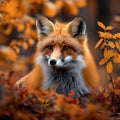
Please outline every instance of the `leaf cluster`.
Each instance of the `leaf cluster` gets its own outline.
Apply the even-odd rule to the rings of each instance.
[[[99,94],[98,96],[93,95],[89,97],[90,101],[84,105],[85,99],[83,98],[79,99],[75,99],[73,98],[74,94],[74,91],[70,91],[69,95],[67,97],[56,93],[51,89],[48,91],[44,90],[36,91],[30,93],[29,94],[27,90],[22,88],[22,89],[17,90],[14,86],[16,79],[15,74],[14,76],[14,71],[7,72],[7,73],[0,71],[0,119],[10,119],[17,120],[15,119],[28,120],[44,120],[48,119],[61,120],[67,120],[65,119],[72,120],[105,120],[114,118],[112,113],[118,113],[120,107],[119,105],[120,99],[119,92],[114,91],[110,94],[106,93]],[[116,85],[118,85],[119,82],[120,84],[120,81],[116,79]],[[119,90],[120,88],[118,87],[120,86],[116,86]],[[114,96],[116,99],[113,100]]]
[[[98,31],[99,37],[100,38],[96,45],[95,44],[95,48],[98,48],[99,47],[102,53],[102,58],[99,63],[99,65],[105,65],[106,67],[106,69],[107,73],[111,74],[113,71],[113,63],[118,64],[120,64],[120,33],[112,34],[112,32],[111,31],[115,28],[111,26],[107,26],[107,28],[102,22],[98,22],[98,26],[103,29],[101,30],[103,31]]]

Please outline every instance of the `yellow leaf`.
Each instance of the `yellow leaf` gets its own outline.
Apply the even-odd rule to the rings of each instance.
[[[100,27],[105,30],[105,25],[101,22],[98,21],[97,23],[99,27]]]
[[[108,26],[107,25],[106,30],[111,30],[115,27],[109,26]]]
[[[102,65],[106,63],[109,59],[110,58],[102,58],[99,63],[99,65]]]
[[[113,66],[111,61],[107,63],[109,64],[106,65],[106,69],[107,73],[111,74],[113,70]]]
[[[95,49],[100,46],[101,42],[102,44],[103,39],[100,39],[95,46]]]

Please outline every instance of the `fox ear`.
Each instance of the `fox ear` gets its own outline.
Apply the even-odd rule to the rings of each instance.
[[[54,31],[54,26],[53,22],[49,20],[49,19],[41,15],[37,15],[36,18],[36,25],[38,33],[38,35],[47,36],[53,31]]]
[[[86,33],[86,25],[85,21],[83,17],[75,17],[70,23],[69,22],[67,26],[69,31],[68,32],[73,36],[71,37],[84,36]]]

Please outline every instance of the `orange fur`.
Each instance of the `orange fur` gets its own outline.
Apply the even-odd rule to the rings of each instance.
[[[54,45],[56,50],[53,52],[51,57],[56,58],[60,58],[58,57],[62,54],[60,52],[61,46],[65,40],[65,44],[67,43],[68,45],[73,47],[77,52],[77,53],[70,51],[65,52],[65,56],[67,56],[68,53],[73,55],[75,59],[78,55],[78,53],[82,55],[85,61],[86,65],[86,66],[82,71],[82,75],[86,84],[89,89],[93,90],[93,91],[98,89],[100,85],[99,77],[98,74],[97,69],[92,56],[89,49],[87,44],[87,40],[86,36],[79,37],[75,38],[71,37],[71,31],[70,29],[71,25],[76,25],[77,23],[77,19],[76,21],[69,25],[70,24],[63,24],[56,22],[53,30],[47,37],[41,36],[39,36],[39,42],[37,48],[36,56],[38,56],[39,53],[46,54],[42,51],[41,50],[43,46],[44,46],[50,43],[54,40],[57,44],[58,45]],[[30,89],[39,89],[41,86],[42,82],[44,79],[43,75],[43,71],[42,66],[38,65],[35,65],[34,69],[26,76],[21,79],[17,84],[18,86],[23,80],[23,83],[25,83],[27,88]],[[49,50],[45,52],[47,53],[48,52],[49,54]],[[35,60],[36,58],[35,56]]]

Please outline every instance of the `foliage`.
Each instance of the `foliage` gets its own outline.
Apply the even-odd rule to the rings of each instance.
[[[26,120],[40,120],[38,119],[44,120],[48,119],[61,120],[67,120],[65,119],[74,120],[102,120],[106,120],[108,119],[113,120],[117,117],[113,117],[116,116],[119,118],[120,103],[120,99],[119,92],[115,91],[109,94],[104,92],[105,93],[100,94],[97,96],[93,95],[89,96],[90,101],[86,105],[85,99],[81,98],[82,99],[73,99],[74,91],[70,91],[69,95],[67,97],[63,95],[59,95],[50,89],[49,91],[42,90],[38,91],[34,91],[34,93],[28,93],[26,89],[23,89],[17,90],[14,86],[16,79],[14,72],[15,71],[6,72],[8,73],[0,71],[0,119],[10,119],[17,120],[15,119]],[[116,85],[120,84],[120,79],[116,81]],[[120,85],[115,87],[120,89]]]
[[[112,34],[110,31],[114,29],[112,26],[109,26],[105,27],[105,26],[102,22],[98,22],[98,26],[102,28],[104,30],[102,31],[98,31],[98,32],[100,39],[97,43],[95,47],[96,48],[100,47],[100,49],[102,52],[102,59],[100,60],[99,65],[104,65],[104,64],[106,65],[106,69],[107,73],[111,74],[113,71],[113,63],[120,64],[120,33]]]
[[[33,57],[31,56],[31,59],[27,59],[22,56],[27,54],[25,53],[29,53],[31,55],[34,51],[35,53],[35,48],[37,40],[37,34],[35,24],[35,16],[38,14],[42,14],[46,16],[47,17],[52,18],[58,16],[59,16],[62,14],[69,17],[77,15],[79,7],[83,7],[87,4],[86,0],[80,0],[82,1],[76,0],[50,0],[0,0],[0,57],[1,55],[0,62],[0,67],[3,69],[12,69],[13,66],[15,66],[14,63],[18,65],[19,63],[19,66],[18,67],[24,66],[21,64],[26,64],[26,60],[28,64],[31,64],[33,60],[32,59]],[[3,65],[5,66],[4,67],[2,66],[5,61],[7,63]],[[10,59],[9,57],[6,57],[10,55]],[[14,56],[13,58],[11,57]]]
[[[97,95],[93,94],[89,96],[88,95],[89,101],[83,98],[79,99],[73,99],[74,91],[70,91],[69,95],[67,97],[63,95],[59,95],[50,89],[49,91],[42,90],[38,91],[34,91],[34,93],[28,93],[27,89],[22,89],[18,90],[14,87],[14,83],[18,80],[19,76],[24,74],[28,70],[27,66],[31,65],[33,60],[33,56],[28,57],[28,56],[24,57],[20,54],[27,52],[31,49],[33,53],[37,40],[37,35],[35,25],[35,15],[39,13],[43,14],[50,18],[55,17],[58,15],[62,15],[62,13],[70,17],[78,14],[78,7],[83,7],[87,4],[86,0],[0,0],[0,119],[2,120],[6,119],[21,120],[48,120],[52,119],[63,120],[69,119],[70,120],[103,120],[120,118],[119,114],[120,108],[120,76],[115,79],[111,78],[112,82],[114,85],[114,89],[110,87],[108,92],[106,92],[105,87],[103,92]],[[102,53],[102,58],[99,63],[101,65],[106,65],[106,71],[111,75],[114,70],[113,68],[114,64],[120,64],[120,33],[112,34],[113,26],[106,26],[102,23],[98,21],[98,25],[104,30],[98,32],[100,39],[96,45],[95,48],[99,47]]]

